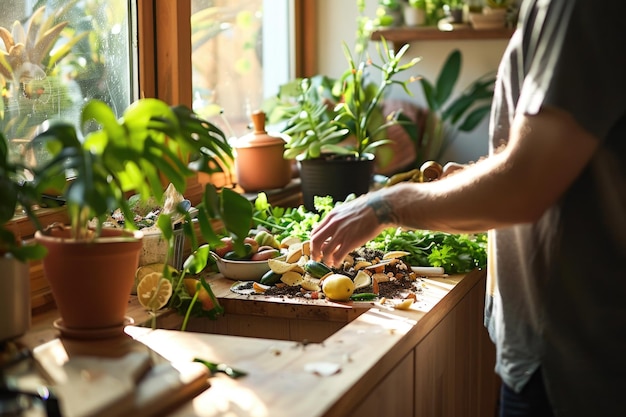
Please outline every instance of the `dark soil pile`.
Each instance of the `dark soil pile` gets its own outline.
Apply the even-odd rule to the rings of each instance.
[[[383,273],[391,278],[388,281],[378,282],[378,299],[386,298],[389,299],[404,299],[411,293],[419,293],[421,290],[421,279],[412,272],[410,267],[399,259],[395,259],[385,265]],[[275,285],[265,291],[264,295],[291,298],[301,297],[311,299],[317,299],[324,298],[323,292],[308,291],[298,286]],[[362,248],[350,254],[356,261],[362,260],[375,263],[379,263],[384,256],[383,252],[367,248]],[[349,276],[354,279],[357,273],[353,266],[346,266],[333,271]],[[371,285],[355,290],[355,294],[376,292],[372,284]]]

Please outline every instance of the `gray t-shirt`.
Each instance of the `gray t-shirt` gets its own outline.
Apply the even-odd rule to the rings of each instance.
[[[626,274],[623,269],[626,264],[626,30],[623,26],[626,13],[626,1],[598,2],[594,0],[531,0],[523,3],[520,15],[520,26],[513,36],[501,63],[491,119],[491,151],[506,142],[511,123],[516,113],[536,114],[543,105],[566,110],[587,130],[598,138],[601,144],[588,166],[561,199],[536,222],[490,232],[490,257],[489,274],[497,283],[491,296],[487,297],[486,324],[497,346],[497,371],[505,383],[519,391],[537,367],[541,365],[551,400],[559,416],[601,416],[626,415],[626,332]]]

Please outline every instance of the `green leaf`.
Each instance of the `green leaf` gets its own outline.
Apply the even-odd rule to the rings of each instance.
[[[490,113],[491,109],[490,104],[485,106],[481,107],[474,110],[467,116],[462,124],[458,128],[460,131],[469,132],[475,129],[478,124]]]
[[[210,245],[201,245],[186,259],[183,265],[183,269],[190,274],[196,275],[203,271],[207,265],[208,261],[210,257]]]
[[[453,50],[447,58],[436,82],[436,93],[435,100],[438,104],[437,108],[441,108],[450,97],[453,91],[459,76],[461,67],[461,54],[459,50]]]
[[[252,215],[253,209],[250,201],[238,192],[226,188],[221,191],[222,204],[221,207],[221,217],[226,228],[234,235],[235,239],[240,239],[241,241],[248,236],[252,223]]]

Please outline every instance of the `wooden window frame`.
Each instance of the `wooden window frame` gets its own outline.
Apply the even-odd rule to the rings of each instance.
[[[172,104],[192,105],[191,30],[191,0],[137,0],[138,36],[138,55],[139,97],[149,97],[158,98]],[[317,66],[316,51],[316,11],[315,0],[293,0],[295,24],[295,76],[312,76],[316,71]],[[29,265],[31,289],[31,307],[34,315],[54,307],[54,301],[40,261],[31,261]],[[7,226],[22,239],[30,239],[33,235],[36,229],[25,216],[17,216]],[[56,222],[67,224],[68,218],[63,208],[56,209],[41,209],[38,213],[41,224],[46,225]],[[194,203],[198,201],[203,189],[203,182],[197,178],[193,178],[189,181],[186,196]]]

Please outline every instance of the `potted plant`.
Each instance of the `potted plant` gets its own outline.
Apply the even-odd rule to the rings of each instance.
[[[446,59],[435,81],[431,81],[425,77],[420,77],[419,81],[428,107],[428,113],[422,134],[415,143],[417,168],[427,160],[438,160],[459,132],[471,132],[490,112],[495,82],[495,75],[490,72],[473,81],[458,97],[452,99],[452,94],[459,78],[462,65],[462,56],[460,50],[453,50]]]
[[[464,4],[465,4],[463,0],[444,0],[443,5],[443,9],[446,17],[450,23],[462,23],[464,20]]]
[[[403,11],[404,21],[406,26],[421,26],[427,24],[427,7],[426,0],[409,0],[408,3],[405,3]]]
[[[126,196],[137,193],[143,199],[156,198],[159,202],[164,192],[163,177],[182,194],[185,190],[186,179],[197,171],[212,173],[221,171],[232,161],[232,151],[222,131],[183,106],[171,107],[158,99],[142,99],[133,103],[125,110],[122,118],[117,119],[111,107],[98,100],[89,101],[82,110],[80,131],[67,122],[56,122],[33,139],[32,146],[47,146],[52,158],[40,166],[33,167],[34,179],[32,185],[40,193],[48,189],[56,189],[65,202],[70,222],[69,226],[50,227],[35,234],[36,240],[47,248],[49,254],[43,260],[44,270],[61,316],[56,326],[70,334],[101,335],[122,328],[129,295],[133,285],[141,244],[141,233],[137,232]],[[236,249],[243,251],[243,240],[250,227],[245,222],[252,203],[232,190],[217,190],[209,184],[196,215],[203,237],[211,244],[220,244],[210,220],[219,219],[236,239]],[[126,218],[124,230],[103,228],[102,221],[115,209],[120,209]],[[158,225],[167,239],[172,242],[172,222],[168,216],[159,216]],[[196,247],[197,243],[191,226],[186,224],[185,229]]]
[[[368,58],[355,59],[344,42],[343,49],[348,65],[347,71],[337,80],[323,76],[301,79],[281,88],[278,97],[265,104],[270,123],[285,122],[283,133],[289,137],[284,154],[285,159],[296,159],[299,165],[304,204],[307,209],[314,210],[313,199],[315,195],[323,196],[330,195],[334,201],[342,201],[350,194],[364,194],[369,188],[374,168],[374,160],[377,150],[391,142],[385,136],[386,128],[401,121],[401,115],[396,113],[387,118],[382,114],[381,103],[389,86],[399,85],[410,95],[407,84],[414,79],[396,80],[397,75],[413,67],[419,61],[417,57],[404,64],[402,60],[409,46],[405,45],[395,53],[383,38],[377,46],[381,63],[377,64]],[[373,70],[380,72],[380,80],[377,84],[371,79]]]
[[[379,6],[377,12],[377,26],[386,27],[396,27],[402,25],[403,21],[403,6],[405,2],[404,0],[379,0],[378,3]]]
[[[21,163],[11,161],[8,146],[3,134],[0,132],[0,269],[2,273],[0,280],[0,315],[4,318],[0,323],[0,342],[19,336],[27,331],[30,326],[30,291],[28,267],[28,261],[41,259],[47,253],[42,246],[34,244],[24,244],[6,224],[14,217],[18,208],[32,215],[31,202],[36,200],[37,196],[34,189],[29,183],[24,181],[24,175],[25,168]]]

